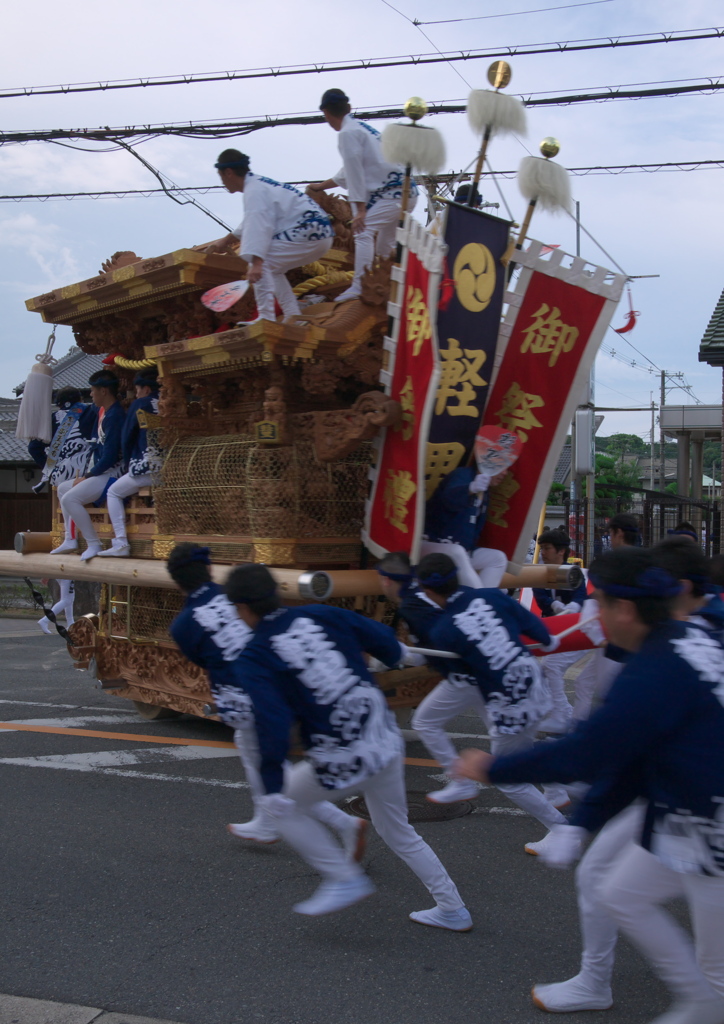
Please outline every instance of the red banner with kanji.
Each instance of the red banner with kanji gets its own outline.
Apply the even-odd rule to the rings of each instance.
[[[389,369],[381,375],[386,393],[400,404],[402,412],[401,422],[395,427],[387,427],[379,441],[377,462],[373,470],[373,487],[367,507],[363,541],[378,558],[390,551],[407,551],[415,561],[423,528],[425,509],[425,462],[429,425],[440,372],[435,324],[436,306],[443,247],[437,237],[427,234],[419,223],[407,221],[408,246],[403,263],[405,270],[404,279],[398,287],[399,304],[391,307],[396,316],[392,338],[386,340],[385,347],[390,353]]]
[[[483,425],[501,427],[517,434],[522,443],[522,452],[501,483],[491,490],[487,521],[480,539],[481,546],[500,549],[512,560],[522,560],[536,526],[541,508],[548,494],[559,454],[603,334],[611,318],[623,286],[623,276],[613,278],[602,268],[582,275],[583,260],[578,260],[573,269],[562,270],[560,263],[565,254],[557,252],[550,267],[534,255],[529,261],[536,269],[524,269],[517,290],[517,302],[510,307],[507,345],[484,412]]]

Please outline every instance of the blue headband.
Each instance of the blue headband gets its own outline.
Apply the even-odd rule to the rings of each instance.
[[[195,547],[186,558],[174,563],[174,569],[197,562],[207,565],[211,565],[210,551],[210,547]]]
[[[456,578],[458,574],[458,569],[456,565],[453,569],[446,574],[442,574],[435,572],[427,575],[423,578],[418,573],[418,581],[424,586],[433,586],[446,583]]]
[[[89,387],[108,387],[119,384],[118,378],[110,375],[109,376],[101,378],[92,382],[89,381]]]
[[[142,373],[139,373],[134,380],[134,386],[146,386],[156,390],[159,390],[159,383],[157,379],[158,378],[146,376]]]
[[[631,599],[648,597],[661,598],[671,598],[681,593],[682,587],[668,572],[660,568],[652,566],[645,569],[634,586],[612,583],[603,581],[596,573],[589,572],[589,578],[594,588],[598,589],[611,596],[626,599]]]
[[[414,573],[411,572],[407,573],[396,573],[385,570],[378,567],[377,570],[378,574],[394,581],[403,583],[412,581],[414,578]]]
[[[248,172],[250,164],[250,159],[244,155],[243,159],[233,161],[217,162],[213,165],[217,169],[238,168],[243,166],[244,172]]]
[[[698,543],[698,538],[695,531],[684,528],[682,529],[671,529],[667,530],[667,535],[680,536],[686,536],[691,538]]]

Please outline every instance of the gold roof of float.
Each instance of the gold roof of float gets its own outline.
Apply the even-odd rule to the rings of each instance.
[[[204,253],[190,249],[180,249],[169,254],[128,263],[80,282],[61,287],[26,301],[26,309],[40,313],[44,321],[66,325],[74,325],[88,319],[133,308],[156,298],[164,299],[190,292],[197,292],[236,280],[242,276],[246,264],[235,256]]]

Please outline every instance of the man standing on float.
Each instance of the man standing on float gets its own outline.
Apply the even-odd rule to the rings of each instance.
[[[369,125],[352,117],[348,96],[340,89],[328,89],[323,96],[319,106],[328,124],[339,133],[338,145],[344,166],[330,179],[309,186],[311,191],[320,191],[335,187],[346,189],[353,213],[352,228],[355,235],[355,258],[354,277],[350,287],[337,298],[338,303],[359,297],[361,293],[361,278],[365,270],[372,265],[375,256],[388,257],[395,243],[395,231],[399,222],[405,170],[402,165],[392,164],[383,159],[379,132]],[[414,208],[418,192],[417,184],[411,179],[407,212]]]
[[[249,170],[250,161],[248,156],[235,149],[228,149],[221,153],[215,166],[227,191],[244,193],[244,220],[238,228],[226,236],[205,246],[205,251],[210,253],[223,251],[239,242],[239,255],[248,262],[247,281],[253,286],[258,315],[255,321],[266,320],[275,321],[275,298],[279,302],[285,319],[298,315],[301,308],[286,277],[286,272],[321,259],[331,247],[334,235],[330,219],[316,202],[290,185],[256,175]]]

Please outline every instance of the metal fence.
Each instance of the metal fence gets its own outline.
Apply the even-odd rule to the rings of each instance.
[[[707,555],[719,554],[721,549],[721,503],[719,499],[704,499],[695,501],[667,493],[635,490],[620,487],[612,494],[597,496],[592,501],[588,499],[573,500],[567,497],[562,502],[572,543],[571,553],[582,559],[585,565],[589,565],[593,558],[608,547],[608,521],[619,512],[629,512],[637,518],[644,546],[651,546],[663,538],[683,520],[692,524]]]

